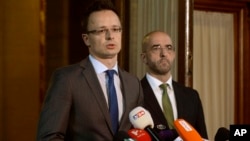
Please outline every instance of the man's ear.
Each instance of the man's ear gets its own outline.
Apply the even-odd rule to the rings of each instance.
[[[147,64],[146,53],[141,53],[141,59],[144,64]]]
[[[89,39],[89,38],[87,34],[82,34],[82,38],[86,46],[90,46]]]

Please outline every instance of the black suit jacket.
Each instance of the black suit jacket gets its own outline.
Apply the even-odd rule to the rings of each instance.
[[[202,137],[207,139],[208,138],[206,128],[203,111],[202,105],[197,91],[179,84],[174,81],[172,82],[176,100],[177,108],[178,118],[181,118],[185,120],[193,126],[199,133]],[[143,89],[144,95],[144,107],[149,110],[153,119],[156,128],[157,125],[162,124],[168,127],[166,128],[169,129],[167,122],[158,102],[149,83],[145,75],[141,81],[141,84]]]
[[[79,63],[56,70],[53,75],[41,113],[38,127],[37,140],[42,141],[54,140],[61,141],[63,140],[68,141],[84,141],[88,140],[99,141],[112,141],[113,137],[111,121],[107,104],[105,98],[94,69],[89,59],[87,58]],[[134,108],[143,103],[143,95],[140,80],[136,77],[119,68],[119,75],[121,82],[122,91],[124,102],[124,111],[119,128],[120,131],[128,131],[132,126],[129,120],[129,112]]]

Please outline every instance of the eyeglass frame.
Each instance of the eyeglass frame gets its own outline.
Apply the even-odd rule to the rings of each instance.
[[[98,35],[107,34],[109,32],[115,33],[119,33],[122,32],[122,27],[115,27],[108,29],[109,28],[105,28],[93,30],[87,31],[86,34],[91,34]]]
[[[162,47],[160,44],[154,44],[156,45],[152,45],[148,50],[155,53],[159,53],[161,51],[165,49],[167,52],[174,52],[175,51],[175,47],[173,45],[169,44],[166,45]]]

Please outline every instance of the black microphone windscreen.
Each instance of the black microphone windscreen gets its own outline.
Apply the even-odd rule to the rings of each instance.
[[[224,141],[229,140],[230,135],[230,131],[226,128],[224,127],[220,127],[217,131],[217,132],[214,138],[214,141]]]
[[[166,141],[172,141],[178,137],[179,136],[176,130],[174,129],[167,129],[169,130],[163,129],[165,130],[161,130],[158,134],[161,139],[161,140]]]

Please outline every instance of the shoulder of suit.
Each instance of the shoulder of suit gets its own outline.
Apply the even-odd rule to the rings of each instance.
[[[69,65],[56,68],[57,69],[53,72],[55,73],[57,73],[66,74],[64,75],[74,73],[78,71],[80,71],[78,72],[82,71],[82,69],[79,62],[74,64]]]
[[[131,73],[130,73],[127,71],[119,67],[118,66],[119,76],[120,74],[123,78],[124,75],[124,77],[137,79],[139,82],[139,78],[135,75]]]
[[[173,80],[172,83],[173,87],[175,88],[179,88],[184,89],[188,91],[198,91],[190,87],[188,87],[184,85]]]

